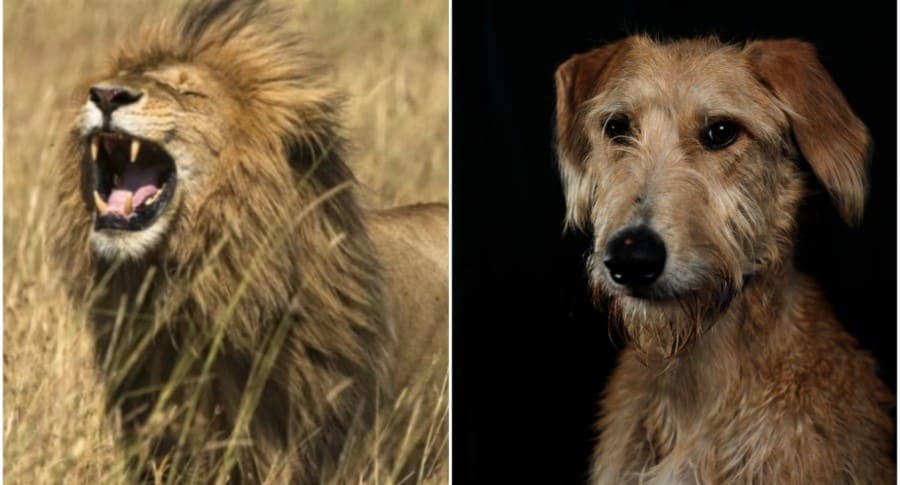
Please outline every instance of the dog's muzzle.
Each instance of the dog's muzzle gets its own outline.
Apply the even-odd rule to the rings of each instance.
[[[622,285],[633,288],[647,287],[657,280],[663,272],[667,256],[665,245],[660,236],[650,229],[644,226],[638,226],[620,231],[607,243],[603,261],[613,281]]]

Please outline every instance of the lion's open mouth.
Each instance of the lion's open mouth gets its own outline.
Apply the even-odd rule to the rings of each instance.
[[[148,228],[167,206],[175,190],[176,174],[174,160],[162,147],[150,141],[119,132],[104,131],[95,133],[88,139],[87,148],[94,167],[94,188],[93,197],[96,213],[95,230],[108,229],[139,231]]]

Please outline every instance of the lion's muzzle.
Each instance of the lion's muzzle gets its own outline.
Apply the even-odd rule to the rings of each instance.
[[[103,114],[104,124],[104,129],[109,130],[109,122],[112,112],[122,106],[134,103],[141,98],[142,93],[125,87],[116,86],[96,85],[89,90],[90,96],[90,101],[100,109]]]

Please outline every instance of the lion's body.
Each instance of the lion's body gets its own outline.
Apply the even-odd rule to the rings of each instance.
[[[137,470],[163,468],[176,474],[191,470],[255,483],[267,477],[311,484],[330,478],[345,465],[350,446],[366,446],[366,435],[379,425],[376,416],[409,386],[424,389],[419,407],[437,406],[446,371],[448,250],[446,205],[416,206],[377,212],[363,210],[356,201],[336,118],[340,100],[302,39],[284,25],[282,10],[250,0],[210,2],[187,7],[177,20],[134,36],[134,44],[123,49],[110,71],[92,82],[124,84],[142,93],[141,101],[110,114],[114,127],[154,143],[174,158],[179,180],[170,204],[151,228],[136,232],[94,230],[95,204],[91,202],[87,141],[92,134],[89,102],[67,142],[66,162],[61,170],[56,253],[67,273],[73,296],[80,302],[89,295],[89,315],[96,338],[97,361],[107,381],[111,405],[121,410],[126,441],[139,447]],[[395,455],[403,439],[384,439],[372,460],[389,463],[408,458]]]
[[[394,316],[398,333],[397,349],[398,363],[394,374],[395,386],[402,387],[421,370],[439,363],[446,367],[448,346],[447,333],[448,323],[447,314],[438,322],[434,322],[435,308],[449,308],[448,296],[449,252],[447,236],[442,232],[448,227],[447,208],[443,203],[402,207],[380,212],[371,217],[371,233],[385,269],[385,279],[388,285],[388,313]]]

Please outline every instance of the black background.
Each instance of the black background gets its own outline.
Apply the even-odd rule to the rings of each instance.
[[[819,186],[802,208],[797,266],[818,278],[844,325],[878,358],[884,380],[894,389],[896,377],[896,51],[895,7],[886,1],[876,7],[857,1],[845,4],[780,2],[629,2],[529,3],[455,2],[453,6],[453,365],[453,477],[455,483],[583,483],[586,477],[598,396],[613,365],[617,348],[610,343],[604,317],[589,306],[583,260],[589,237],[562,234],[564,206],[552,142],[555,68],[570,56],[632,33],[645,32],[670,37],[716,34],[723,40],[796,37],[816,44],[821,60],[875,139],[869,204],[863,225],[853,230],[844,227]]]

